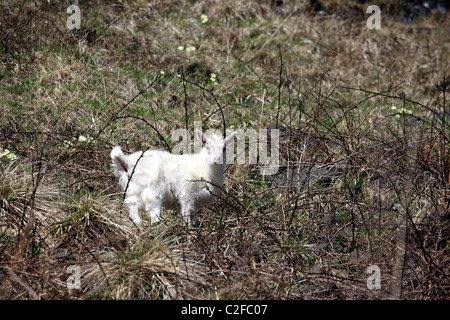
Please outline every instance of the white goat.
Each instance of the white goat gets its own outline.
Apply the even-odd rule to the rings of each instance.
[[[181,212],[187,224],[191,224],[191,219],[197,207],[206,206],[213,203],[216,197],[220,194],[223,181],[224,166],[223,161],[224,147],[234,138],[235,132],[224,139],[215,135],[206,139],[202,132],[198,130],[196,132],[204,145],[200,153],[192,154],[175,155],[165,151],[155,150],[146,151],[142,156],[142,151],[125,156],[119,146],[112,149],[111,156],[114,173],[119,179],[119,184],[126,193],[125,202],[129,208],[129,214],[132,221],[138,226],[142,223],[138,213],[139,209],[145,210],[151,218],[152,223],[160,220],[161,208],[176,209],[179,202],[181,208]]]

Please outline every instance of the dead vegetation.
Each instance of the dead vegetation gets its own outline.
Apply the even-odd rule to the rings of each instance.
[[[345,15],[320,15],[297,3],[226,1],[222,2],[94,1],[91,8],[82,8],[82,30],[65,30],[66,4],[52,1],[4,1],[0,8],[0,102],[2,113],[0,124],[0,222],[0,298],[9,299],[448,299],[450,186],[448,38],[448,17],[434,16],[407,26],[383,15],[382,30],[367,30],[364,18],[353,20]],[[147,219],[139,230],[130,222],[122,205],[123,197],[108,165],[111,147],[119,144],[129,150],[174,147],[170,131],[187,126],[193,132],[194,121],[202,121],[203,128],[280,128],[280,171],[275,176],[261,176],[257,165],[230,165],[225,172],[224,193],[213,207],[199,211],[197,227],[186,228],[178,215],[165,211],[162,222],[151,225]],[[378,265],[381,271],[381,290],[367,288],[367,266]],[[81,287],[68,290],[69,266],[81,267]],[[200,18],[203,13],[209,18],[204,24]]]

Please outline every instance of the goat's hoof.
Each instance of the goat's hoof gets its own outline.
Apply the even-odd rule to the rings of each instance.
[[[151,219],[151,223],[153,224],[161,221],[161,218],[158,216],[152,216]]]
[[[140,227],[141,227],[142,223],[140,219],[136,219],[130,218],[130,219],[135,226]]]

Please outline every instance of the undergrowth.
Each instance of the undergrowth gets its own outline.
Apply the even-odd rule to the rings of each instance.
[[[449,18],[435,14],[412,25],[399,24],[393,16],[383,15],[382,30],[366,29],[364,5],[343,6],[345,1],[326,1],[325,15],[315,12],[306,2],[204,1],[92,1],[90,8],[81,3],[82,29],[67,30],[65,24],[69,2],[41,1],[3,1],[0,7],[0,156],[0,297],[4,299],[256,299],[448,299],[450,186],[448,37]],[[121,192],[111,172],[109,155],[112,147],[120,144],[125,150],[171,149],[178,141],[171,141],[171,132],[179,127],[193,131],[195,121],[201,121],[203,129],[280,129],[280,168],[274,176],[261,176],[258,165],[231,164],[226,167],[224,192],[213,206],[199,210],[195,227],[186,228],[177,212],[164,212],[162,222],[152,225],[143,213],[144,225],[139,229],[129,221]],[[381,271],[381,290],[367,288],[367,266],[378,265]],[[81,287],[69,289],[67,285],[72,265],[81,268]]]

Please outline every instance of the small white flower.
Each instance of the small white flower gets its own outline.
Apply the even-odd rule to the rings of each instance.
[[[165,71],[161,70],[160,73],[161,75],[165,75]]]
[[[186,48],[186,52],[189,52],[194,51],[197,49],[195,48],[196,47],[190,46]]]
[[[8,149],[4,149],[3,153],[1,155],[0,153],[0,158],[4,157],[8,158],[8,159],[13,161],[17,159],[17,157],[14,153],[9,151]]]
[[[7,158],[13,161],[17,159],[17,156],[13,153],[11,153],[7,155]]]
[[[0,156],[1,157],[7,156],[7,155],[11,152],[7,149],[6,148]]]
[[[78,139],[80,142],[86,142],[87,140],[87,138],[85,136],[81,135],[80,135]]]
[[[90,137],[88,137],[81,135],[80,135],[78,139],[78,141],[83,142],[91,142],[94,140]]]
[[[180,51],[183,51],[184,49],[184,47],[180,45],[180,47],[179,45],[177,49]]]
[[[71,141],[65,140],[64,139],[63,143],[66,147],[71,146],[73,145]]]

